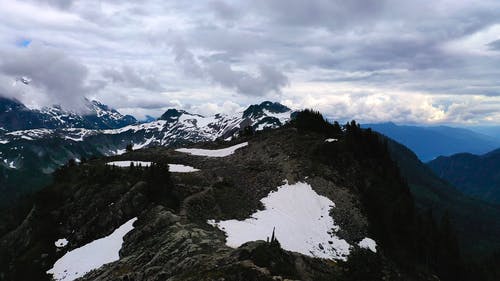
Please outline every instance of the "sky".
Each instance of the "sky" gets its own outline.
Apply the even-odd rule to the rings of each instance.
[[[204,1],[132,0],[0,0],[0,95],[17,98],[32,108],[56,104],[72,110],[81,110],[83,97],[95,99],[140,119],[147,115],[160,116],[167,108],[174,107],[205,115],[237,112],[248,105],[268,100],[280,102],[294,109],[311,108],[321,111],[330,118],[341,120],[354,119],[364,123],[392,121],[398,123],[480,125],[500,124],[500,0],[427,0],[413,1],[391,0],[303,0]],[[22,83],[21,76],[30,80],[29,84]]]

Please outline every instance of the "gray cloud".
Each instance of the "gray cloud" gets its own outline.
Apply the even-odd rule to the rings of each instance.
[[[30,46],[30,47],[10,52],[3,52],[0,57],[0,73],[12,78],[13,80],[17,77],[25,76],[31,79],[29,86],[41,90],[33,94],[30,98],[37,101],[40,105],[59,104],[67,108],[74,109],[81,109],[83,99],[89,90],[103,87],[98,83],[87,84],[88,70],[86,66],[75,60],[68,57],[60,51],[40,46]],[[26,98],[22,90],[16,89],[9,89],[7,94],[22,100]]]
[[[176,63],[180,65],[185,74],[190,75],[196,78],[204,77],[204,72],[202,68],[199,64],[195,57],[186,47],[184,41],[178,39],[174,44],[172,49],[174,54]]]
[[[493,50],[499,50],[500,52],[500,39],[493,41],[487,44],[488,47]]]
[[[271,92],[280,93],[282,87],[286,86],[289,82],[287,77],[272,66],[266,65],[260,65],[257,76],[241,71],[233,70],[229,64],[219,62],[208,65],[207,72],[212,80],[226,87],[233,88],[239,93],[257,96],[262,96]]]
[[[175,60],[182,68],[186,74],[199,78],[206,78],[211,81],[228,88],[233,89],[242,94],[254,96],[263,96],[272,92],[277,93],[281,93],[281,88],[289,84],[288,78],[274,67],[264,64],[258,65],[258,73],[253,75],[245,71],[234,70],[230,63],[218,60],[221,56],[216,57],[212,56],[211,59],[197,60],[193,53],[187,50],[183,41],[177,41],[172,48],[175,55]]]
[[[392,118],[401,122],[407,121],[452,120],[459,122],[474,120],[493,120],[496,116],[490,108],[500,110],[497,100],[500,96],[498,83],[500,58],[500,1],[476,0],[455,1],[452,6],[448,0],[401,1],[397,0],[311,0],[267,0],[245,1],[210,0],[194,3],[183,1],[151,0],[141,2],[112,0],[65,1],[55,0],[8,1],[0,13],[0,52],[3,58],[10,55],[15,42],[26,39],[45,44],[66,53],[87,70],[74,72],[83,79],[75,82],[76,93],[86,93],[104,100],[112,106],[128,108],[131,113],[150,110],[157,100],[176,101],[192,105],[220,104],[227,99],[243,105],[271,97],[292,101],[297,107],[311,105],[315,99],[330,104],[321,108],[343,116],[384,120]],[[63,86],[46,82],[32,86],[44,92],[67,92]],[[339,102],[330,95],[353,97],[355,91],[362,104]],[[378,108],[387,114],[359,114],[351,109],[369,111],[375,99]],[[18,87],[10,92],[29,100],[30,95],[41,95]],[[14,71],[2,71],[1,81],[11,81]],[[391,98],[378,100],[379,93],[389,93]],[[469,107],[458,105],[469,104],[466,99],[478,101]],[[164,84],[179,90],[170,92]],[[296,98],[295,93],[301,93],[305,98]],[[407,106],[404,99],[415,101]],[[485,112],[471,108],[488,108]]]
[[[227,20],[233,20],[237,18],[237,17],[241,15],[241,12],[235,7],[228,3],[224,1],[218,0],[214,0],[216,1],[211,1],[208,3],[209,9],[213,10],[216,17]]]
[[[260,11],[268,15],[268,18],[286,24],[302,26],[306,25],[311,26],[326,26],[330,28],[342,28],[352,24],[354,22],[358,24],[369,22],[375,19],[380,15],[388,1],[368,0],[353,0],[349,1],[335,0],[304,1],[302,0],[282,0],[274,1],[258,0],[256,8]]]
[[[73,4],[74,0],[30,0],[30,1],[43,3],[46,4],[62,9],[66,9],[70,8]]]
[[[140,88],[152,91],[160,92],[165,90],[157,80],[154,76],[148,75],[143,76],[128,66],[124,66],[120,69],[106,69],[102,71],[102,74],[105,78],[109,78],[113,83],[117,83],[122,84],[127,87],[136,88]]]

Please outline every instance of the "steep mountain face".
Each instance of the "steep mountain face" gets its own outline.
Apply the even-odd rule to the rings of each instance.
[[[500,242],[498,238],[500,234],[500,206],[489,204],[487,202],[469,197],[441,178],[438,177],[427,165],[421,162],[413,152],[404,146],[392,140],[388,139],[388,145],[391,156],[397,163],[402,175],[408,183],[416,204],[417,208],[424,212],[433,212],[429,214],[437,218],[448,216],[457,232],[457,237],[462,247],[461,248],[465,258],[474,260],[481,256],[487,256],[492,255],[499,251],[500,247]]]
[[[28,108],[18,101],[6,98],[0,97],[0,123],[2,128],[7,131],[13,131],[37,129],[83,128],[90,129],[108,129],[119,128],[128,125],[137,123],[134,117],[128,115],[124,116],[115,110],[108,107],[96,101],[85,100],[86,109],[83,114],[67,111],[57,106],[51,107],[46,107],[39,110]]]
[[[387,136],[403,144],[415,152],[421,161],[426,162],[431,160],[439,156],[446,156],[465,152],[477,154],[482,154],[497,148],[500,146],[500,140],[494,138],[489,136],[466,129],[449,127],[445,126],[429,127],[407,126],[397,125],[393,123],[381,123],[379,124],[366,124],[362,127],[370,128]]]
[[[371,280],[438,280],[434,274],[445,280],[459,280],[460,268],[456,266],[453,252],[444,251],[445,245],[422,242],[423,229],[417,228],[412,198],[385,149],[375,134],[361,131],[355,126],[342,131],[307,131],[294,124],[277,129],[259,132],[252,136],[235,138],[231,142],[198,144],[194,150],[177,150],[161,147],[146,148],[111,157],[69,164],[55,174],[54,183],[36,195],[19,222],[3,228],[0,241],[0,280],[47,280],[46,271],[61,273],[58,280],[73,280],[74,264],[64,263],[69,252],[93,243],[98,239],[110,237],[115,231],[136,218],[132,228],[124,235],[118,260],[99,266],[78,280]],[[248,243],[232,245],[229,239],[236,234],[216,225],[251,218],[253,223],[268,222],[267,236],[255,237],[255,232],[240,232],[235,236],[248,238]],[[127,160],[151,162],[151,167],[113,167],[106,163]],[[198,171],[186,172],[167,171],[167,163],[194,167]],[[256,215],[260,211],[273,212],[271,206],[289,212],[277,212],[271,217]],[[315,212],[314,206],[301,204],[310,195],[321,208]],[[348,252],[344,258],[338,258],[339,245],[346,245]],[[297,223],[288,225],[289,231],[282,232],[282,220]],[[441,249],[439,258],[427,250],[432,248]],[[273,196],[283,196],[284,191],[286,200],[273,201]],[[444,267],[438,261],[446,260],[449,264]],[[311,228],[302,227],[302,223],[310,223]],[[95,261],[100,254],[90,253]],[[314,236],[303,236],[313,230]],[[315,233],[322,226],[328,228]],[[237,144],[239,149],[229,149]]]
[[[483,155],[477,155],[466,153],[455,154],[449,157],[441,156],[427,164],[437,175],[451,183],[455,187],[465,194],[496,204],[500,204],[500,149],[498,149]]]
[[[273,128],[278,127],[287,122],[290,118],[290,109],[284,105],[274,102],[274,103],[267,101],[257,105],[252,105],[247,108],[243,113],[243,118],[250,118],[248,119],[256,120],[253,125],[254,129],[258,130],[268,128]]]
[[[245,128],[252,128],[252,131],[274,128],[281,126],[289,119],[291,113],[290,109],[275,103],[265,102],[259,105],[251,105],[253,114],[243,112],[233,115],[218,114],[206,117],[174,109],[168,109],[158,120],[146,123],[125,126],[117,129],[95,130],[82,128],[38,129],[0,132],[0,181],[2,185],[3,196],[0,205],[13,200],[9,194],[22,194],[42,186],[31,182],[31,178],[41,183],[46,183],[50,173],[71,159],[77,159],[108,155],[123,154],[128,144],[133,144],[133,149],[155,146],[175,146],[189,143],[213,141],[217,139],[230,139]],[[96,103],[95,110],[103,116],[108,116],[105,106]],[[21,175],[32,175],[38,176],[26,178]]]

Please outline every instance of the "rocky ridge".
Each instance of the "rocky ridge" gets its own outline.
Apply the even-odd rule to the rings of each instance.
[[[105,235],[132,217],[138,217],[135,228],[125,236],[119,261],[104,266],[84,276],[81,280],[329,280],[347,280],[351,274],[368,274],[375,280],[399,280],[408,274],[415,280],[434,280],[433,276],[423,273],[408,273],[402,270],[390,259],[383,243],[377,254],[358,248],[356,243],[364,237],[370,236],[379,239],[370,226],[367,208],[359,192],[363,185],[376,184],[370,176],[363,182],[355,180],[379,161],[374,158],[373,163],[356,160],[350,153],[338,155],[338,161],[344,162],[343,166],[334,165],[317,155],[318,150],[328,149],[341,151],[348,146],[349,141],[325,142],[325,136],[317,133],[300,133],[292,126],[257,134],[248,138],[238,138],[229,143],[205,143],[197,146],[212,149],[248,141],[249,145],[226,157],[216,158],[191,155],[163,147],[154,147],[68,166],[56,174],[56,182],[42,191],[25,220],[21,224],[4,234],[1,239],[3,278],[16,276],[18,280],[29,280],[35,276],[40,280],[53,262],[67,251],[76,248]],[[337,235],[352,244],[353,251],[347,263],[314,258],[286,251],[264,241],[250,242],[236,249],[226,246],[224,232],[207,224],[207,219],[243,219],[262,207],[259,200],[280,185],[285,178],[290,182],[304,181],[311,185],[315,192],[332,200],[336,205],[329,214],[340,226]],[[158,196],[149,176],[143,178],[142,168],[110,168],[106,162],[128,160],[175,163],[193,166],[201,171],[190,173],[171,173],[159,182],[167,183],[168,192]],[[351,268],[359,256],[363,262],[370,261],[374,263],[362,269],[356,265],[356,273]],[[54,245],[54,241],[65,237],[70,243],[60,251]]]

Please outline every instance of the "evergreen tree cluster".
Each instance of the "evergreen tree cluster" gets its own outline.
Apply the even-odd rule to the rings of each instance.
[[[342,129],[338,122],[335,121],[334,124],[330,124],[326,119],[324,119],[321,113],[310,109],[307,109],[302,111],[296,112],[292,115],[292,119],[290,123],[293,127],[296,127],[299,131],[304,132],[311,131],[320,133],[324,134],[328,137],[338,137],[342,135]]]

